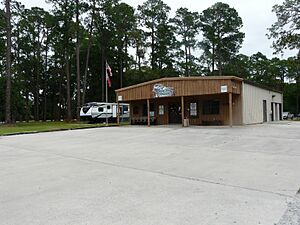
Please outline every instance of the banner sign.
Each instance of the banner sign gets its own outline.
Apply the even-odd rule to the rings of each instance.
[[[156,84],[153,86],[153,90],[154,96],[155,98],[164,97],[168,97],[175,96],[175,92],[174,88],[170,87],[167,87],[161,84]]]

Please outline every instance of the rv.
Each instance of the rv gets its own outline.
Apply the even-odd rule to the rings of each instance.
[[[107,120],[110,122],[116,122],[117,120],[117,114],[118,112],[117,107],[118,103],[107,103],[95,102],[92,102],[84,104],[80,111],[80,118],[83,120],[93,122],[104,122]],[[120,120],[121,121],[128,121],[130,116],[130,109],[129,104],[119,104]]]

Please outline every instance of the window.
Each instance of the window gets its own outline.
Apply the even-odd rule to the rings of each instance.
[[[139,108],[136,106],[134,106],[133,109],[133,113],[134,115],[138,115],[139,113]]]
[[[190,116],[197,116],[197,103],[195,102],[191,103],[190,104]]]
[[[164,105],[159,105],[159,115],[164,115]]]
[[[107,105],[107,110],[110,110],[111,108],[111,106],[109,105]]]
[[[144,104],[143,107],[143,117],[147,117],[148,113],[148,111],[147,104]]]
[[[205,101],[203,104],[203,114],[206,115],[218,115],[220,110],[220,102],[218,101]]]
[[[105,110],[101,107],[99,107],[98,110],[98,112],[103,112]]]
[[[147,104],[144,104],[143,107],[143,117],[147,117],[148,115],[148,109]],[[149,108],[150,112],[153,111],[154,111],[154,105],[152,102],[150,105],[150,110]]]

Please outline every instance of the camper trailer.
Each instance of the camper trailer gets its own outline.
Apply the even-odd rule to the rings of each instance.
[[[116,122],[117,120],[117,114],[118,112],[117,107],[118,107],[117,103],[107,103],[95,102],[92,102],[84,104],[80,111],[80,116],[82,120],[93,122],[104,122],[107,120],[110,122]],[[130,114],[129,110],[130,110],[129,104],[119,104],[120,120],[123,121],[128,121],[130,116]]]

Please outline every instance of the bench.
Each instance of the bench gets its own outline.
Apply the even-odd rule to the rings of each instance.
[[[215,126],[224,125],[223,121],[219,120],[214,120],[210,121],[202,121],[202,125],[207,126]]]
[[[131,120],[131,124],[134,125],[146,125],[148,122],[148,117],[132,117]],[[154,125],[155,123],[156,125],[156,119],[155,117],[151,117],[150,120],[150,124]]]

